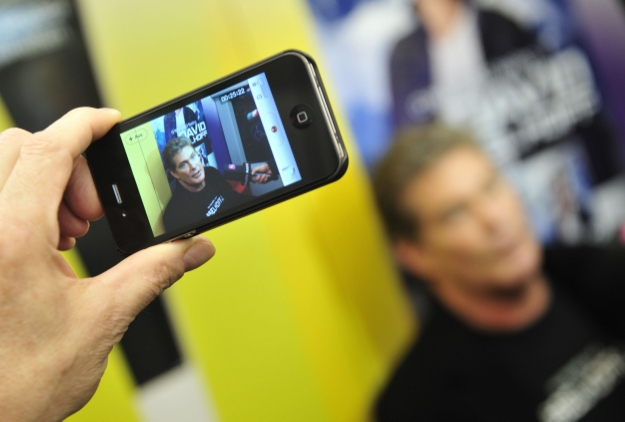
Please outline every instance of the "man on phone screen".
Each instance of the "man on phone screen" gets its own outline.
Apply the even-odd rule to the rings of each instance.
[[[235,191],[225,178],[216,168],[209,166],[203,166],[201,159],[187,137],[175,137],[168,142],[163,151],[163,157],[169,172],[176,180],[176,186],[171,199],[164,210],[163,221],[167,231],[175,230],[208,217],[211,217],[224,210],[242,204],[245,200],[244,196]],[[259,183],[266,183],[269,179],[270,169],[268,164],[257,166],[252,172],[252,182]]]

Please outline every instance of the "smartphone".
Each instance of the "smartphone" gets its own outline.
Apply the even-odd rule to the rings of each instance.
[[[339,179],[347,170],[348,156],[316,65],[311,57],[300,51],[286,51],[122,122],[88,148],[85,154],[107,219],[119,251],[126,256],[149,246],[195,235]]]

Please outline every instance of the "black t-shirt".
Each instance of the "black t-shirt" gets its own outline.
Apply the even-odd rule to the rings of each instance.
[[[185,226],[219,214],[224,210],[240,204],[244,201],[244,197],[235,191],[217,169],[210,167],[204,167],[205,173],[205,188],[198,192],[190,192],[179,183],[181,182],[176,182],[176,188],[171,199],[167,205],[163,217],[163,221],[167,231],[175,230]]]
[[[609,251],[586,247],[546,251],[545,269],[553,288],[552,303],[548,311],[537,323],[521,332],[503,335],[489,335],[471,329],[433,300],[431,313],[417,341],[408,352],[379,399],[375,410],[378,421],[422,421],[426,422],[491,421],[602,421],[625,421],[625,342],[625,252],[621,249]]]

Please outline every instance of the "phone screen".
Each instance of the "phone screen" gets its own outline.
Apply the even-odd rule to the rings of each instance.
[[[302,179],[265,73],[260,73],[237,84],[188,104],[121,133],[121,138],[154,237],[178,230],[244,204],[258,197],[295,183]]]

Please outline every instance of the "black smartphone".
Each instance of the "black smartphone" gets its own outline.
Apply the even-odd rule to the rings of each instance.
[[[152,245],[192,236],[339,179],[347,171],[348,157],[315,62],[310,56],[298,51],[286,51],[122,122],[86,150],[86,157],[107,219],[119,250],[124,254],[130,254]]]

